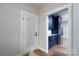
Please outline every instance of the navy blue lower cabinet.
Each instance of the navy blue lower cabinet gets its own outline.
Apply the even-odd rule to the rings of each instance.
[[[49,36],[48,39],[48,45],[49,49],[55,45],[58,44],[59,39],[58,41],[58,35],[53,35],[55,36]]]

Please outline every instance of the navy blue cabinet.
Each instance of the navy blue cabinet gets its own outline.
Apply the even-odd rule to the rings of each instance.
[[[61,35],[59,32],[60,28],[60,23],[59,18],[61,17],[57,16],[50,15],[49,18],[49,20],[48,27],[49,25],[48,30],[52,31],[51,32],[51,36],[48,36],[48,47],[50,48],[54,46],[55,45],[60,43]],[[55,34],[57,35],[52,35]]]
[[[58,35],[53,35],[55,36],[49,36],[48,38],[49,44],[48,42],[49,49],[55,45],[58,44]]]

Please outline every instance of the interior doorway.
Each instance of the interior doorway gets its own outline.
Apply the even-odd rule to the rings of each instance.
[[[58,9],[56,9],[56,10],[52,12],[47,14],[47,33],[48,47],[48,54],[51,55],[55,55],[60,56],[58,55],[65,56],[73,54],[71,53],[72,47],[71,45],[73,44],[71,44],[72,42],[71,38],[72,38],[71,32],[72,33],[71,27],[72,29],[71,22],[71,6],[65,6],[63,7],[62,7]]]

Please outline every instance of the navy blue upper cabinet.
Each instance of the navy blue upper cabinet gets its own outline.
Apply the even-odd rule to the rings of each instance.
[[[57,34],[58,32],[58,28],[59,20],[59,16],[51,16],[53,15],[49,16],[49,24],[48,22],[49,26],[49,30],[51,30],[52,34]]]
[[[49,24],[48,28],[49,26],[49,30],[54,29],[53,18],[52,16],[49,16],[48,26]]]

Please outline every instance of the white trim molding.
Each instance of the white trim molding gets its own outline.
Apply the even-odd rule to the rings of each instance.
[[[70,20],[68,22],[70,23],[68,25],[70,26],[68,28],[69,28],[69,31],[68,32],[69,34],[68,34],[68,41],[70,41],[68,42],[69,43],[69,47],[68,48],[69,48],[69,52],[68,55],[72,55],[73,52],[72,52],[72,40],[73,38],[72,38],[73,30],[72,30],[72,24],[73,22],[72,22],[72,4],[67,4],[68,5],[61,6],[57,8],[52,10],[52,11],[48,12],[45,15],[46,16],[46,20],[47,22],[46,22],[47,30],[48,30],[48,25],[47,24],[48,24],[48,16],[57,12],[64,10],[64,9],[68,9],[68,16],[70,17],[68,19]],[[48,34],[48,31],[47,31],[47,34]],[[48,37],[47,37],[47,40],[48,40]],[[47,35],[48,36],[48,35]]]

